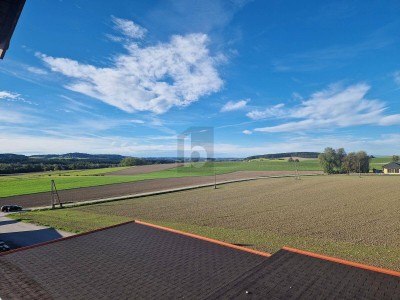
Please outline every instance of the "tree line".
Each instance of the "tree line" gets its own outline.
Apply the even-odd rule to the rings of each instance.
[[[126,157],[118,155],[94,155],[83,153],[67,153],[69,154],[57,155],[42,155],[30,156],[11,154],[0,154],[0,174],[7,174],[24,173],[50,171],[73,170],[77,170],[103,168],[123,166],[129,166],[144,165],[166,163],[171,163],[175,161],[171,159],[155,158],[146,158]]]
[[[318,157],[321,165],[325,173],[330,174],[356,173],[369,173],[369,162],[371,157],[364,151],[346,153],[344,148],[335,149],[328,147]]]
[[[53,171],[68,170],[76,170],[91,169],[112,167],[119,166],[119,162],[103,162],[89,161],[67,160],[58,160],[56,161],[41,161],[24,163],[20,162],[14,163],[0,163],[0,174],[30,173],[31,172]]]
[[[287,152],[285,153],[278,153],[272,154],[256,155],[247,157],[245,160],[249,160],[263,158],[270,159],[274,159],[290,157],[311,158],[318,158],[318,154],[319,156],[320,152]]]
[[[130,166],[139,166],[144,165],[159,164],[163,164],[174,163],[175,161],[176,160],[168,159],[152,159],[146,158],[130,157],[126,157],[122,159],[119,165],[123,167]]]

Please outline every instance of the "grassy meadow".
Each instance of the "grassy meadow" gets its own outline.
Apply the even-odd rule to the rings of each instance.
[[[13,214],[13,218],[58,228],[73,232],[83,232],[135,219],[149,222],[237,244],[244,244],[251,248],[273,253],[283,246],[287,246],[316,252],[362,263],[400,271],[400,205],[399,196],[400,176],[367,176],[360,178],[356,176],[334,175],[329,176],[304,177],[300,180],[289,178],[260,179],[253,181],[222,185],[218,189],[206,188],[99,204],[62,209]]]

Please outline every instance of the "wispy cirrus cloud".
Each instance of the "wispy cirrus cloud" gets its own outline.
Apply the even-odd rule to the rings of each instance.
[[[233,101],[229,101],[225,104],[223,106],[220,111],[223,112],[227,112],[239,110],[244,109],[247,105],[247,103],[251,100],[249,99],[243,99],[245,100]]]
[[[116,55],[110,67],[99,67],[67,58],[59,58],[41,54],[37,54],[52,71],[60,73],[72,80],[64,86],[68,89],[102,101],[127,112],[147,111],[159,114],[164,113],[173,107],[185,107],[205,96],[218,91],[222,88],[223,82],[218,73],[217,66],[222,60],[222,55],[212,56],[208,48],[208,35],[199,33],[184,35],[175,35],[171,37],[169,42],[161,43],[151,46],[141,46],[132,39],[124,41],[124,47],[127,52]],[[115,18],[124,34],[137,37],[145,34],[134,28],[135,24],[125,20]]]
[[[246,116],[254,120],[258,120],[275,117],[279,117],[285,114],[284,109],[283,110],[284,104],[282,103],[276,105],[262,110],[258,109],[253,110],[247,113]]]
[[[17,100],[21,98],[21,95],[17,93],[6,91],[0,91],[0,100]]]
[[[344,88],[339,85],[332,85],[324,90],[316,92],[307,100],[303,101],[300,106],[289,108],[285,111],[281,109],[278,113],[280,118],[290,119],[295,120],[274,126],[253,129],[253,131],[274,133],[279,132],[296,132],[323,129],[328,129],[339,128],[362,125],[374,125],[387,126],[400,124],[400,114],[392,114],[387,115],[384,113],[387,108],[383,101],[366,99],[366,95],[370,89],[370,86],[364,83],[359,83]]]
[[[113,23],[114,23],[114,28],[118,31],[123,35],[130,38],[138,39],[142,39],[146,35],[147,31],[146,29],[135,23],[133,21],[112,16],[111,18]]]
[[[167,0],[165,1],[161,1],[156,9],[151,12],[150,16],[153,23],[159,23],[161,19],[162,24],[174,31],[200,32],[213,33],[222,31],[232,20],[237,12],[241,10],[245,6],[253,0],[236,0],[232,1],[216,0],[204,0],[200,1],[194,0]]]
[[[0,106],[0,124],[4,123],[5,124],[27,124],[36,123],[38,120],[38,118],[34,116],[27,112],[19,110],[14,109],[6,108]]]
[[[9,101],[17,101],[22,102],[28,104],[33,104],[31,101],[27,100],[20,94],[14,92],[6,91],[0,91],[0,100]]]
[[[142,124],[146,123],[142,120],[138,119],[133,119],[128,121],[131,123],[136,124]]]
[[[29,67],[28,65],[27,70],[30,72],[36,75],[47,75],[48,73],[47,71],[41,68],[34,67],[30,66]]]
[[[341,66],[345,64],[350,60],[369,51],[377,51],[382,49],[393,43],[393,40],[388,38],[378,38],[373,35],[370,39],[365,41],[354,44],[334,45],[319,49],[311,50],[305,52],[288,54],[283,57],[276,59],[272,62],[275,71],[280,72],[297,72],[314,71],[334,67]]]
[[[248,130],[243,130],[242,133],[246,135],[251,135],[252,133],[252,131]]]
[[[400,86],[400,71],[398,71],[393,74],[393,78],[396,84]]]

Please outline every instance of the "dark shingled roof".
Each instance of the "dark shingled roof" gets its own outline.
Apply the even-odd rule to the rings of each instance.
[[[262,263],[240,277],[210,297],[214,299],[248,299],[249,295],[257,299],[372,299],[400,299],[400,278],[398,277],[337,263],[285,250],[280,250]]]
[[[53,242],[0,255],[0,298],[5,299],[66,299],[124,299],[128,298],[147,299],[176,299],[180,298],[195,299],[243,298],[262,299],[307,299],[311,298],[346,299],[400,299],[400,277],[381,273],[284,250],[279,251],[270,258],[219,244],[139,223],[130,222],[102,230],[63,239]]]
[[[383,168],[390,169],[400,169],[400,163],[398,162],[391,162],[391,163],[384,165]]]
[[[178,234],[131,222],[123,225],[92,233],[0,256],[0,298],[4,299],[25,297],[39,299],[63,298],[78,299],[119,299],[128,297],[142,299],[201,298],[213,292],[264,261],[265,257]]]
[[[25,0],[0,0],[0,60],[4,57],[5,53],[9,46],[10,41],[15,28],[25,3]]]

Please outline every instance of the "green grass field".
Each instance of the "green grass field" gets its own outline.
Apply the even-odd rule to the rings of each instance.
[[[149,179],[154,179],[191,176],[209,176],[215,174],[224,174],[239,171],[294,171],[295,165],[285,160],[262,160],[260,161],[218,162],[204,165],[201,163],[194,164],[195,167],[183,167],[137,175],[131,175],[111,176],[106,174],[110,172],[121,170],[126,168],[111,168],[77,171],[69,171],[51,172],[12,176],[0,176],[0,197],[5,197],[50,191],[50,180],[54,179],[58,190],[104,185],[118,183],[131,182]],[[318,159],[302,160],[298,165],[298,171],[316,171],[321,170]],[[379,157],[371,160],[371,168],[381,169],[384,164],[390,161],[390,157]]]
[[[300,180],[288,178],[261,179],[253,181],[222,185],[217,190],[206,188],[127,200],[63,209],[13,214],[14,218],[75,232],[83,232],[135,219],[141,220],[205,236],[232,243],[248,245],[252,248],[273,253],[285,245],[380,267],[400,270],[400,245],[399,232],[400,224],[399,177],[373,176],[359,178],[355,176],[338,175],[332,176],[305,177]]]
[[[376,157],[372,159],[371,158],[370,165],[370,170],[372,170],[374,168],[378,170],[382,170],[382,166],[392,161],[392,157],[390,156],[385,156],[381,157]]]
[[[204,165],[200,163],[195,164],[195,167],[181,167],[160,171],[136,175],[123,175],[119,176],[113,175],[107,175],[107,173],[120,170],[126,168],[109,168],[92,170],[51,172],[12,176],[4,176],[0,177],[0,197],[4,197],[49,191],[51,187],[50,182],[54,178],[58,190],[104,185],[118,183],[131,182],[149,179],[155,179],[177,177],[214,175],[214,169],[217,174],[223,174],[238,171],[258,171],[269,170],[273,171],[280,170],[294,170],[294,165],[285,161],[275,160],[260,162],[217,162],[213,164]],[[299,163],[299,170],[311,171],[314,170],[321,170],[317,160],[310,160]]]

